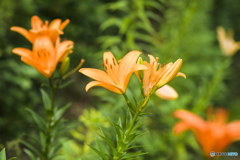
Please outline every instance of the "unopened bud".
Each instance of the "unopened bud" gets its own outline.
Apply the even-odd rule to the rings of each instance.
[[[181,76],[185,78],[186,78],[185,74],[181,73],[180,75],[179,72],[179,71],[182,65],[182,59],[178,59],[175,63],[170,66],[169,68],[164,74],[157,84],[158,89],[159,88],[170,82],[172,80],[177,76]]]
[[[172,87],[168,85],[165,85],[159,89],[155,92],[156,95],[162,99],[167,100],[174,100],[178,98],[178,94]]]
[[[60,69],[60,75],[63,76],[67,71],[69,67],[70,63],[70,58],[68,57],[66,57],[61,64]]]
[[[141,82],[142,82],[144,75],[144,70],[139,70],[138,72],[137,70],[138,77]],[[137,61],[137,64],[143,64],[143,60],[140,56]]]

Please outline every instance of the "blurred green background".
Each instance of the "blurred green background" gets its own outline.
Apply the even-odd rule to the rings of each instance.
[[[230,120],[240,119],[240,89],[239,75],[240,69],[240,57],[239,53],[228,59],[221,54],[216,37],[216,27],[220,25],[227,29],[231,28],[235,30],[235,40],[240,41],[240,2],[235,0],[125,0],[112,1],[108,0],[60,0],[56,1],[36,0],[0,0],[0,150],[5,146],[8,157],[16,156],[20,159],[28,160],[23,151],[24,146],[20,142],[20,138],[30,142],[27,135],[36,134],[31,117],[23,108],[31,108],[40,113],[43,112],[40,92],[39,88],[42,82],[48,82],[45,78],[33,68],[21,62],[20,57],[10,51],[16,47],[23,47],[31,49],[31,45],[23,36],[9,30],[11,26],[20,26],[27,29],[31,28],[30,20],[32,15],[37,15],[43,20],[51,21],[56,18],[65,19],[70,19],[70,23],[64,30],[64,35],[60,38],[75,41],[73,52],[70,56],[71,60],[70,70],[78,65],[81,58],[86,59],[83,67],[102,68],[102,56],[104,51],[111,51],[119,59],[132,50],[138,50],[143,52],[144,60],[148,60],[147,53],[159,57],[159,62],[163,64],[173,62],[179,58],[183,58],[183,65],[180,71],[186,74],[187,79],[179,78],[175,79],[169,84],[175,88],[179,95],[179,99],[172,101],[165,101],[153,96],[146,109],[154,114],[145,117],[146,125],[142,131],[148,133],[136,142],[144,146],[144,150],[150,153],[138,159],[145,160],[149,159],[158,160],[183,159],[204,159],[200,148],[191,132],[187,132],[178,137],[172,135],[172,128],[177,121],[171,116],[174,109],[185,108],[205,117],[206,108],[211,105],[215,107],[225,107],[230,113]],[[57,96],[58,103],[73,102],[71,107],[64,116],[68,121],[66,125],[73,125],[72,130],[65,136],[72,140],[63,140],[64,144],[59,159],[76,160],[80,159],[87,160],[97,159],[97,155],[86,145],[93,144],[100,126],[111,130],[108,117],[116,120],[120,117],[124,117],[126,107],[123,97],[99,87],[94,88],[86,93],[84,88],[90,79],[76,72],[68,79],[74,79],[74,83],[59,92]],[[138,82],[134,74],[128,88],[127,94],[136,96],[140,98],[140,89],[136,87]],[[226,150],[240,152],[240,143],[236,142]]]

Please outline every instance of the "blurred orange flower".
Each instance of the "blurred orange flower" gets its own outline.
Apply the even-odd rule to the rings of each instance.
[[[142,73],[136,72],[135,72],[138,78],[143,85],[144,93],[145,96],[149,96],[152,90],[159,88],[163,86],[169,82],[173,79],[178,76],[182,76],[182,77],[186,78],[185,74],[184,74],[178,71],[180,70],[182,63],[182,59],[178,59],[173,65],[173,63],[169,63],[163,67],[159,66],[158,60],[160,59],[158,58],[155,59],[152,55],[148,55],[150,60],[150,63],[149,63],[145,61],[142,63],[147,66],[148,69],[144,71],[143,79],[140,75]]]
[[[147,69],[147,67],[143,65],[139,64],[135,64],[138,58],[138,56],[142,53],[138,51],[131,51],[123,57],[119,63],[119,65],[115,58],[111,52],[105,52],[103,56],[103,60],[104,62],[103,67],[106,71],[105,73],[104,71],[97,69],[87,68],[83,68],[79,70],[79,72],[91,78],[97,80],[91,82],[87,84],[86,89],[87,92],[91,87],[97,86],[101,86],[109,90],[119,94],[123,94],[127,91],[126,90],[130,77],[131,76],[133,72],[140,70]]]
[[[236,42],[233,38],[234,34],[233,30],[229,30],[227,34],[225,30],[223,27],[219,27],[217,28],[218,42],[219,40],[220,47],[222,51],[225,56],[231,56],[235,54],[240,48],[240,42]]]
[[[179,134],[187,130],[191,130],[193,131],[195,135],[197,140],[202,148],[203,151],[206,156],[210,157],[210,152],[212,151],[216,152],[220,152],[224,150],[230,144],[235,141],[240,140],[240,120],[231,122],[227,124],[226,122],[228,117],[227,112],[223,109],[217,109],[216,114],[213,114],[212,108],[211,107],[208,111],[208,120],[206,121],[202,119],[202,118],[195,114],[186,110],[177,110],[173,113],[175,117],[180,119],[183,120],[179,122],[174,126],[173,131],[175,134]]]
[[[34,42],[32,51],[28,49],[24,48],[14,48],[12,52],[21,56],[21,60],[27,64],[31,65],[32,66],[36,69],[42,74],[46,77],[49,78],[51,77],[55,69],[58,62],[61,61],[69,55],[72,51],[73,46],[73,42],[71,41],[64,41],[60,43],[60,38],[57,39],[55,47],[51,41],[50,37],[46,36],[42,35],[44,36],[38,36],[38,37]]]
[[[19,33],[22,35],[32,43],[34,43],[35,39],[39,36],[45,35],[50,37],[52,43],[55,43],[60,34],[63,34],[63,30],[70,21],[68,19],[63,22],[59,19],[57,19],[53,20],[49,25],[49,21],[45,21],[45,23],[37,16],[32,16],[31,21],[31,25],[32,27],[33,28],[28,31],[25,29],[24,28],[15,26],[11,27],[11,30]]]
[[[178,94],[173,87],[170,86],[166,84],[167,85],[165,85],[157,90],[156,90],[155,94],[162,99],[167,100],[174,100],[178,98]]]

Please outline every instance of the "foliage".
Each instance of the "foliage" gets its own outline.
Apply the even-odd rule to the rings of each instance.
[[[187,0],[183,1],[175,0],[127,0],[120,0],[116,1],[102,0],[77,1],[73,0],[45,1],[21,0],[17,1],[9,0],[0,0],[0,73],[0,140],[1,148],[6,147],[7,155],[11,157],[15,156],[21,159],[27,159],[23,152],[23,145],[18,143],[21,137],[28,143],[32,142],[32,138],[26,139],[24,132],[35,135],[40,135],[32,130],[32,116],[35,116],[36,126],[42,128],[41,121],[35,115],[44,116],[40,108],[42,107],[41,94],[45,93],[39,91],[40,81],[44,81],[44,77],[39,74],[35,69],[20,62],[19,57],[11,53],[12,48],[19,46],[30,48],[30,44],[23,38],[10,31],[11,26],[21,26],[25,28],[30,28],[29,18],[33,15],[37,15],[45,20],[51,20],[55,18],[70,19],[70,23],[67,27],[62,40],[67,37],[75,42],[74,54],[70,55],[71,62],[70,69],[74,68],[79,62],[79,58],[84,58],[86,62],[83,67],[95,67],[100,68],[103,51],[111,51],[119,58],[124,56],[123,54],[131,50],[138,50],[143,52],[142,58],[149,54],[159,57],[159,63],[174,61],[179,58],[183,58],[183,65],[181,71],[187,75],[187,80],[177,79],[170,83],[177,91],[180,99],[166,102],[153,95],[152,99],[148,104],[148,112],[154,113],[143,119],[146,125],[141,131],[151,131],[134,142],[138,145],[142,145],[147,154],[138,159],[204,159],[200,149],[192,134],[187,132],[178,137],[172,134],[172,128],[177,121],[171,116],[172,111],[179,108],[189,109],[200,115],[204,115],[205,110],[209,105],[222,106],[228,109],[233,120],[238,119],[239,107],[239,83],[240,57],[239,52],[229,60],[222,56],[216,38],[215,28],[220,25],[235,29],[235,39],[239,41],[240,30],[239,13],[240,4],[236,1],[232,0],[227,1],[223,0]],[[57,104],[72,100],[73,104],[64,116],[74,125],[78,116],[82,117],[77,123],[78,127],[72,130],[73,140],[60,139],[63,146],[60,152],[67,156],[75,152],[79,159],[85,158],[87,159],[96,158],[98,154],[93,154],[93,150],[89,149],[88,145],[98,148],[95,142],[100,126],[109,131],[111,137],[116,137],[116,132],[110,129],[110,121],[107,117],[111,117],[112,124],[117,123],[120,116],[122,118],[126,117],[124,98],[103,89],[91,89],[87,94],[83,89],[88,80],[79,74],[71,76],[75,81],[60,92],[59,97],[63,95],[65,100],[57,99]],[[138,84],[137,77],[132,77],[127,93],[133,103],[132,95],[138,98],[139,90],[135,89]],[[226,151],[235,151],[239,146],[238,141]],[[14,147],[8,147],[13,145],[18,147],[22,152],[16,154]],[[97,109],[95,110],[89,109],[89,105]],[[100,142],[103,147],[106,145]],[[30,153],[25,148],[25,152]],[[137,147],[134,151],[138,151]]]

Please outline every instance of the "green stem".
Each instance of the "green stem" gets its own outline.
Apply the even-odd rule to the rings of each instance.
[[[198,103],[195,108],[194,111],[194,112],[198,112],[202,110],[206,107],[208,102],[211,98],[215,90],[218,85],[224,78],[224,71],[229,67],[231,60],[230,58],[225,58],[223,61],[223,62],[219,67],[215,73],[214,76],[208,85],[207,89],[206,90],[204,95],[199,99]]]
[[[123,141],[125,142],[126,138],[130,135],[134,125],[135,125],[135,123],[139,115],[139,113],[137,113],[133,116],[135,117],[133,118],[131,123],[128,129],[127,130],[126,135],[125,133]]]
[[[44,150],[44,160],[48,160],[49,158],[48,156],[49,152],[49,148],[51,141],[51,133],[52,127],[51,129],[52,118],[54,115],[54,110],[53,112],[54,106],[55,95],[58,88],[59,83],[57,83],[57,86],[55,86],[54,81],[55,80],[51,77],[49,80],[49,81],[51,88],[51,103],[50,110],[46,110],[47,118],[48,116],[47,126],[47,130],[45,138],[45,145],[46,143]],[[60,82],[60,81],[61,80],[57,81]]]
[[[132,120],[130,125],[128,127],[125,134],[124,133],[123,142],[125,145],[124,147],[120,146],[117,146],[117,152],[119,152],[115,155],[122,155],[119,153],[125,152],[127,147],[130,145],[126,140],[128,139],[128,138],[132,133],[133,129],[136,124],[138,118],[144,110],[146,105],[148,101],[148,97],[144,97],[146,98],[144,99],[143,103],[141,103],[137,109],[134,109],[134,112],[129,114],[134,114],[134,116]],[[133,105],[130,102],[127,96],[128,95],[123,94],[124,97],[126,102],[131,110],[132,107],[133,109]],[[118,157],[117,156],[112,158],[115,160],[118,160]]]

